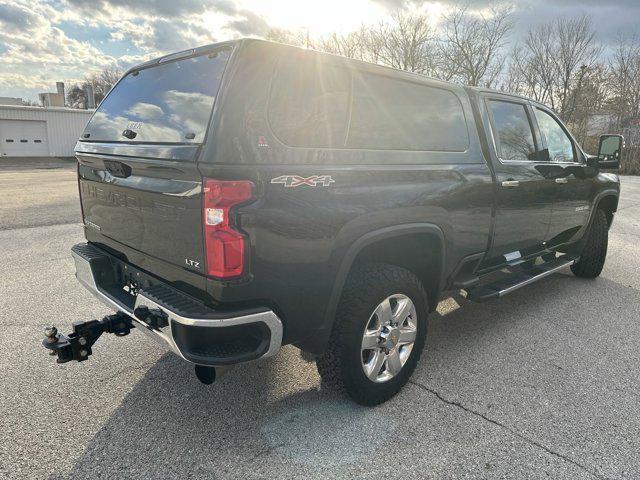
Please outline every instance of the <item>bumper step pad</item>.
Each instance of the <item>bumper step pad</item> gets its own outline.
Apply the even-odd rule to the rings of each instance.
[[[135,325],[139,330],[155,339],[185,360],[204,366],[224,366],[274,356],[281,347],[283,332],[282,321],[269,307],[257,307],[225,309],[212,307],[176,289],[143,270],[90,244],[78,244],[71,249],[76,266],[76,276],[80,283],[105,304],[131,319],[131,325]],[[57,331],[48,340],[44,339],[51,351],[54,344],[63,349],[72,336],[56,338]],[[135,275],[136,283],[134,291],[126,290],[131,275]],[[76,355],[74,349],[69,355],[74,360]],[[62,354],[66,358],[67,348]]]

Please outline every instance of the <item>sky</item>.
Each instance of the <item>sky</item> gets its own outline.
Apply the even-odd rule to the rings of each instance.
[[[299,29],[308,30],[312,38],[333,32],[344,33],[357,29],[361,24],[374,24],[384,20],[395,10],[404,9],[422,11],[430,15],[434,24],[453,6],[460,3],[469,3],[471,9],[485,9],[491,5],[512,5],[516,27],[513,34],[516,40],[530,27],[560,16],[590,15],[598,32],[599,39],[605,46],[614,44],[617,35],[640,33],[640,0],[470,0],[463,2],[452,0],[430,1],[400,0],[109,0],[0,0],[0,95],[36,100],[38,92],[55,91],[55,81],[63,81],[69,85],[82,80],[86,75],[107,68],[125,69],[150,58],[191,47],[245,36],[262,37],[272,28]]]

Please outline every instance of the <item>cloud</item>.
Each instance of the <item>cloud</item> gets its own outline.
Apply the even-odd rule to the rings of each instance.
[[[267,22],[260,16],[248,10],[244,10],[237,13],[238,17],[227,24],[227,28],[234,30],[242,35],[249,36],[253,35],[264,36],[270,28]]]
[[[135,116],[142,120],[152,120],[160,118],[164,115],[162,108],[157,105],[141,102],[137,102],[124,113]]]
[[[256,0],[93,0],[0,0],[0,96],[16,92],[34,99],[37,92],[52,89],[55,81],[77,82],[87,75],[109,67],[125,69],[154,57],[191,47],[242,36],[264,36],[270,28],[269,22],[280,22],[277,18],[270,17]],[[586,13],[592,16],[600,41],[612,46],[618,34],[632,34],[638,31],[637,23],[640,16],[640,0],[469,0],[471,8],[484,8],[493,4],[513,4],[517,25],[513,39],[522,39],[530,27],[561,17],[576,17]],[[429,2],[418,0],[370,0],[373,9],[390,12],[402,8],[421,9],[441,4],[444,9],[468,3],[467,0],[433,0]],[[278,17],[286,18],[286,7]]]
[[[0,87],[6,87],[8,88],[18,84],[27,89],[43,89],[49,85],[48,81],[43,75],[26,76],[16,73],[1,72],[0,75]]]
[[[215,98],[201,93],[189,92],[183,92],[175,90],[170,90],[164,95],[164,100],[170,111],[170,118],[173,123],[181,126],[181,130],[187,132],[192,132],[196,135],[194,141],[199,141],[203,140],[207,123]]]
[[[169,18],[174,18],[178,16],[200,14],[207,10],[216,10],[222,13],[229,14],[235,13],[236,8],[233,2],[228,0],[155,0],[143,1],[121,0],[101,0],[89,2],[85,0],[66,0],[65,3],[86,13],[92,13],[99,12],[103,14],[110,14],[115,9],[121,9],[131,13]]]
[[[155,21],[150,25],[152,29],[152,34],[143,40],[142,45],[148,48],[163,52],[177,51],[200,45],[214,42],[215,38],[211,32],[199,23],[182,21],[175,21],[160,19]]]
[[[16,4],[7,4],[0,4],[0,22],[3,27],[3,31],[7,33],[20,33],[26,29],[33,29],[41,27],[46,24],[46,21],[40,17],[37,13],[25,6]]]
[[[51,19],[57,16],[51,13],[50,5],[33,2],[29,4],[16,3],[0,5],[0,42],[3,46],[0,56],[0,64],[4,67],[0,73],[1,94],[24,91],[23,96],[36,97],[36,89],[43,91],[52,89],[56,80],[74,80],[86,73],[99,70],[114,63],[115,59],[105,54],[91,44],[72,39],[61,29],[54,25]]]
[[[512,6],[517,27],[514,33],[514,39],[519,40],[524,38],[529,28],[560,18],[578,18],[585,14],[591,16],[597,29],[599,39],[606,47],[614,44],[619,34],[630,35],[638,34],[638,19],[640,19],[640,0],[491,0],[439,0],[438,3],[448,8],[467,6],[472,9],[483,9],[493,6]],[[389,12],[406,9],[419,9],[429,3],[421,0],[370,0],[386,8]]]
[[[88,22],[110,28],[109,38],[114,41],[129,41],[135,48],[148,52],[154,51],[159,55],[191,47],[215,42],[220,38],[232,38],[240,36],[264,36],[269,29],[267,22],[250,10],[240,9],[232,0],[192,0],[182,1],[155,0],[147,2],[131,2],[127,0],[100,0],[96,2],[88,2],[81,0],[61,0],[69,8],[74,8],[82,14],[80,22]],[[205,16],[216,17],[216,29],[205,20]]]

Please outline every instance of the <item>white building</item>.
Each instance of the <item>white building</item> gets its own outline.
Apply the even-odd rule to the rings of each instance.
[[[23,105],[23,99],[19,97],[6,97],[0,96],[0,105]]]
[[[67,108],[47,108],[24,106],[12,106],[0,105],[0,157],[70,157],[74,156],[73,149],[93,111]]]
[[[43,107],[65,107],[65,98],[64,94],[56,93],[40,93],[39,96],[40,102]]]

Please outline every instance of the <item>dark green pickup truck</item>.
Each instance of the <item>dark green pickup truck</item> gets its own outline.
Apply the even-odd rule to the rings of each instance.
[[[339,386],[361,404],[377,404],[390,398],[407,382],[419,359],[427,333],[427,316],[445,295],[462,290],[471,301],[492,300],[569,266],[578,277],[597,278],[605,261],[608,231],[618,204],[619,180],[611,171],[618,167],[623,141],[619,135],[602,136],[598,156],[587,155],[552,110],[527,98],[483,89],[465,87],[354,60],[258,40],[240,40],[192,49],[141,64],[127,72],[98,108],[76,145],[79,187],[87,242],[73,247],[78,280],[117,314],[77,325],[68,337],[50,327],[43,344],[58,355],[58,362],[88,359],[94,341],[105,331],[125,336],[134,326],[194,365],[199,378],[208,384],[230,365],[270,357],[290,343],[315,356],[323,383]]]

